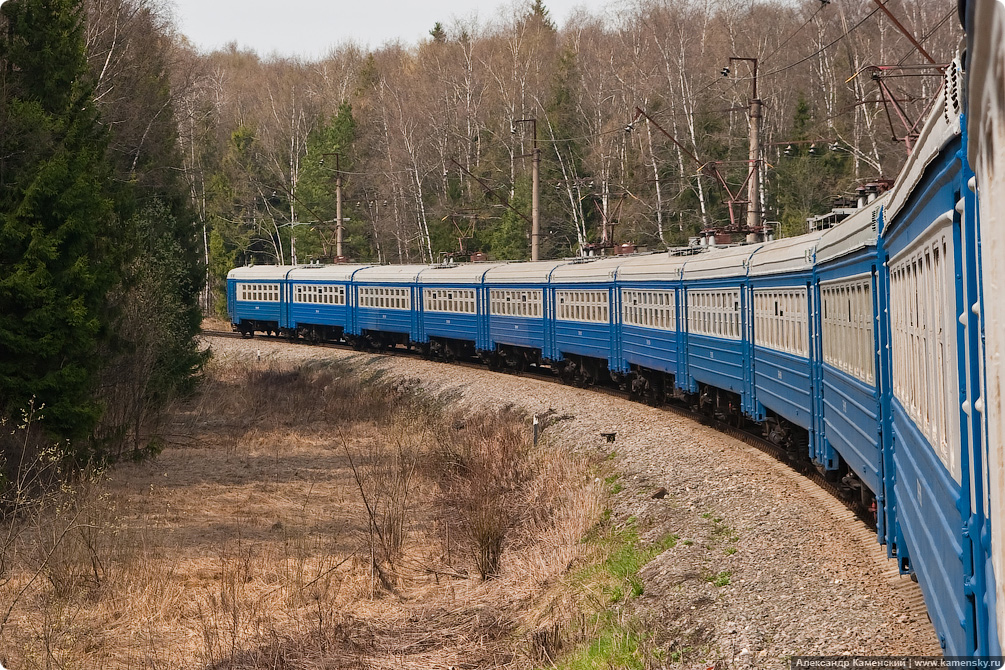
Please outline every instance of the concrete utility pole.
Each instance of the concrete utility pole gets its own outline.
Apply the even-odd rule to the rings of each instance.
[[[749,156],[748,194],[747,227],[753,232],[760,232],[762,225],[762,214],[760,206],[760,130],[762,115],[762,103],[757,94],[757,72],[758,58],[751,58],[729,57],[731,65],[734,61],[747,61],[752,63],[752,96],[749,102],[748,110],[749,120]]]
[[[321,165],[324,165],[324,159],[330,156],[335,156],[336,201],[336,244],[334,261],[337,263],[344,261],[343,250],[343,226],[342,203],[342,176],[340,168],[340,152],[330,152],[321,154]]]
[[[530,123],[532,127],[533,140],[532,159],[532,204],[531,261],[539,260],[540,222],[539,215],[539,198],[540,184],[539,180],[540,160],[540,151],[537,140],[536,118],[515,120],[514,123]]]
[[[336,218],[337,222],[336,227],[336,262],[341,262],[343,259],[343,226],[342,203],[342,177],[340,169],[340,155],[337,151],[335,154],[336,162]]]

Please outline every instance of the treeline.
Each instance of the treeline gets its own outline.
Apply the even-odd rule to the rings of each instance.
[[[145,445],[166,400],[190,387],[203,360],[192,342],[203,310],[223,312],[223,279],[235,264],[334,260],[337,177],[344,193],[345,256],[357,261],[428,262],[476,251],[501,259],[528,258],[532,152],[541,150],[541,257],[574,256],[603,236],[655,249],[684,244],[699,230],[729,221],[725,190],[701,172],[716,161],[733,191],[739,193],[747,171],[747,109],[756,57],[758,97],[764,101],[762,209],[781,235],[802,233],[807,216],[823,212],[862,182],[895,175],[906,156],[903,127],[889,123],[878,87],[883,84],[909,126],[920,118],[942,82],[937,70],[913,67],[928,62],[872,0],[777,2],[744,0],[629,0],[603,16],[582,13],[557,27],[542,0],[518,0],[494,20],[445,23],[430,15],[429,37],[416,46],[389,44],[370,52],[345,42],[317,61],[262,56],[235,47],[201,54],[176,33],[165,0],[8,0],[0,11],[0,410],[9,422],[42,403],[45,427],[89,454],[117,456]],[[940,65],[953,58],[960,34],[954,4],[939,0],[891,0],[885,5]],[[872,65],[909,67],[878,71]]]
[[[580,14],[559,29],[542,1],[517,3],[495,22],[430,23],[429,37],[415,48],[391,44],[370,52],[345,43],[317,62],[263,58],[235,47],[206,55],[190,54],[191,66],[179,74],[188,86],[178,102],[185,169],[207,238],[207,257],[217,285],[233,264],[327,260],[334,256],[336,155],[344,184],[346,255],[355,260],[387,262],[438,261],[450,252],[480,251],[500,260],[528,257],[531,166],[535,127],[541,154],[542,257],[571,256],[599,238],[605,223],[614,228],[613,240],[658,248],[683,244],[701,228],[728,222],[725,191],[699,172],[703,164],[719,160],[734,193],[742,190],[748,155],[746,106],[752,92],[752,63],[729,58],[758,58],[758,97],[764,101],[763,207],[782,235],[801,233],[807,216],[825,211],[864,181],[895,176],[907,153],[888,121],[870,65],[916,65],[928,62],[872,0],[779,2],[716,0],[634,0],[603,16]],[[960,34],[953,3],[937,0],[892,0],[886,6],[940,64],[952,59]],[[883,80],[912,123],[919,118],[942,82],[938,70],[885,70]],[[638,106],[665,130],[634,116]]]
[[[193,341],[201,319],[198,299],[204,276],[195,217],[182,167],[170,77],[175,43],[155,8],[127,1],[10,0],[0,7],[0,419],[5,427],[0,438],[0,491],[6,504],[10,487],[17,487],[20,500],[29,461],[44,469],[54,459],[69,460],[72,467],[145,452],[165,402],[191,388],[204,359]],[[31,448],[57,443],[57,451],[39,454]]]

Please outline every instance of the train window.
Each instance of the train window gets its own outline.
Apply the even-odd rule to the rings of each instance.
[[[665,330],[676,330],[675,292],[671,290],[645,291],[633,289],[621,289],[622,311],[622,320],[626,325],[641,326]]]
[[[262,284],[238,283],[236,291],[236,300],[244,301],[279,302],[279,284]]]
[[[890,315],[893,361],[893,387],[895,395],[955,478],[959,480],[959,466],[950,445],[958,443],[958,423],[954,418],[959,395],[957,362],[951,354],[956,348],[956,283],[953,264],[953,246],[951,230],[945,230],[890,263],[891,292]]]
[[[567,320],[600,323],[609,322],[609,296],[607,290],[576,291],[556,290],[556,302],[558,303],[557,316],[558,320]]]
[[[824,362],[869,384],[874,384],[874,366],[875,344],[873,330],[873,320],[874,310],[870,277],[866,276],[852,281],[845,280],[821,284],[822,320],[822,345]]]
[[[758,289],[754,291],[754,341],[756,346],[777,350],[804,357],[808,357],[808,294],[806,288],[784,289]]]
[[[445,291],[429,289],[424,289],[423,296],[423,303],[425,311],[440,312],[467,313],[472,314],[476,313],[476,305],[475,290],[461,289],[453,291]],[[509,299],[505,295],[496,299]]]
[[[543,291],[537,290],[518,291],[499,289],[491,289],[490,294],[490,314],[504,316],[525,316],[540,317],[543,310]]]
[[[741,330],[740,325],[740,312],[738,308],[740,301],[739,289],[728,289],[726,290],[689,290],[687,296],[687,308],[688,328],[690,332],[729,339],[739,339]]]
[[[359,304],[363,307],[407,310],[411,308],[410,292],[409,288],[394,288],[368,287],[364,286],[359,288]],[[344,304],[344,287],[338,287],[341,292],[339,304]]]

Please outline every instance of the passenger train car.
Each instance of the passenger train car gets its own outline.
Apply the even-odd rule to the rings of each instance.
[[[1005,122],[1005,12],[1001,3],[984,0],[960,6],[968,33],[966,54],[946,71],[946,85],[892,191],[867,201],[834,228],[794,238],[679,255],[668,253],[554,261],[444,265],[251,267],[233,269],[228,279],[228,306],[235,331],[285,334],[315,340],[340,340],[367,348],[412,347],[436,358],[478,357],[495,369],[550,368],[571,384],[613,380],[653,403],[675,397],[729,421],[760,424],[766,438],[786,447],[792,458],[812,463],[875,512],[878,537],[904,573],[918,578],[936,631],[947,656],[1001,655],[1005,562],[998,527],[1005,487],[1001,377],[1005,338]]]

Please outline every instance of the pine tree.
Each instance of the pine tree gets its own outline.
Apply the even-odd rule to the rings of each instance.
[[[4,66],[0,88],[0,375],[0,413],[11,417],[33,400],[43,406],[43,424],[55,437],[84,438],[92,431],[102,411],[94,395],[100,342],[107,334],[106,293],[115,283],[118,264],[117,225],[111,200],[104,194],[107,181],[106,136],[97,118],[87,77],[81,6],[79,0],[15,0],[2,5],[8,31],[0,37],[0,60]]]

